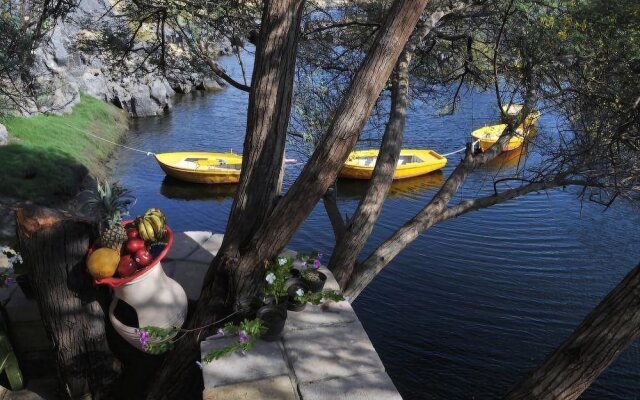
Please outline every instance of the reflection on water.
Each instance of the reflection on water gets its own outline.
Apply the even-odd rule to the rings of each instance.
[[[444,181],[444,174],[440,171],[436,171],[426,175],[393,181],[388,194],[388,198],[406,197],[409,198],[418,198],[424,195],[426,191],[437,189],[441,186]],[[361,199],[366,192],[369,182],[368,180],[345,179],[342,178],[337,181],[337,187],[338,197],[342,199]]]
[[[216,185],[189,183],[167,176],[166,176],[162,182],[160,189],[160,193],[167,198],[179,200],[215,200],[220,202],[233,197],[239,184],[222,184]]]

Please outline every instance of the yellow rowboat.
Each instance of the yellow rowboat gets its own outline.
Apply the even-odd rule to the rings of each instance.
[[[509,119],[514,119],[521,111],[524,105],[518,104],[512,104],[510,105],[503,105],[502,107],[503,111]],[[534,110],[524,119],[524,125],[528,127],[536,124],[541,115],[540,111]]]
[[[498,124],[496,125],[486,126],[473,131],[471,136],[479,142],[480,147],[484,152],[496,142],[506,128],[508,124]],[[522,125],[516,129],[516,132],[506,145],[503,146],[502,151],[510,151],[519,148],[524,142],[526,135]]]
[[[167,175],[176,179],[188,182],[208,184],[239,183],[242,160],[242,156],[237,154],[229,153],[203,152],[174,152],[172,153],[161,153],[155,155],[156,159],[160,166]]]
[[[400,153],[393,180],[409,178],[426,174],[443,168],[447,162],[447,158],[432,150],[426,149],[403,149]],[[379,151],[378,149],[363,150],[353,151],[344,165],[338,177],[356,179],[371,179],[373,171]]]

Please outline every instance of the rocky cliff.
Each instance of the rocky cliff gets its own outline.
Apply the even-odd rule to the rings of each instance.
[[[89,19],[108,23],[110,18],[107,14],[108,6],[100,0],[81,0],[78,8],[62,21],[58,21],[49,40],[38,48],[35,55],[34,75],[38,84],[47,95],[38,105],[32,104],[25,109],[27,114],[49,111],[59,113],[67,113],[79,100],[79,94],[83,92],[112,103],[125,110],[133,117],[151,116],[161,114],[171,109],[173,96],[178,92],[184,93],[193,90],[219,90],[223,84],[222,81],[196,73],[186,73],[168,78],[156,72],[147,72],[140,74],[123,75],[112,71],[105,59],[106,55],[96,52],[78,51],[76,44],[80,35],[91,35],[95,33],[82,27]],[[131,58],[123,61],[133,66],[142,61]]]

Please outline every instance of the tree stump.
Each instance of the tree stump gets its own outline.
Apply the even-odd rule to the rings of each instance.
[[[105,315],[98,301],[98,292],[85,268],[85,257],[93,228],[91,223],[82,219],[43,207],[30,206],[16,210],[17,230],[22,255],[45,328],[53,344],[59,382],[64,397],[70,399],[91,399],[108,398],[107,389],[117,376],[117,363],[107,344],[105,332]]]

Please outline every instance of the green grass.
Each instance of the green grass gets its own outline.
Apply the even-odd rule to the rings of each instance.
[[[42,204],[51,204],[74,195],[87,174],[104,177],[103,163],[114,149],[113,145],[84,134],[88,132],[117,143],[127,129],[127,117],[121,110],[112,105],[89,96],[82,95],[80,103],[74,107],[72,113],[63,116],[51,115],[40,115],[32,117],[8,117],[0,120],[6,127],[10,136],[10,145],[0,147],[0,195],[6,195],[23,200],[29,200]]]

